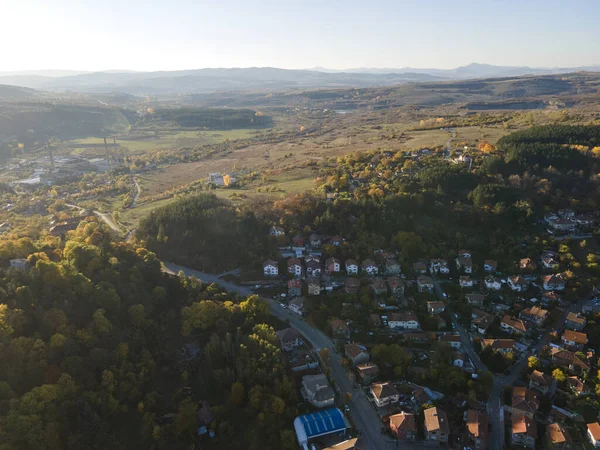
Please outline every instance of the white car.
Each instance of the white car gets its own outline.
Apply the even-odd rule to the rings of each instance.
[[[279,304],[281,308],[286,309],[287,307],[285,304],[281,303]]]

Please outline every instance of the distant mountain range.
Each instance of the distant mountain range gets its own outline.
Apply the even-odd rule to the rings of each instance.
[[[224,68],[172,71],[147,72],[113,71],[86,73],[67,71],[35,71],[4,73],[0,71],[0,84],[18,86],[57,92],[106,93],[121,93],[133,95],[175,95],[224,91],[273,90],[326,88],[370,87],[395,85],[416,82],[446,81],[464,79],[487,78],[564,73],[579,71],[600,71],[600,66],[543,69],[539,68],[499,66],[483,64],[471,64],[453,69],[426,69],[404,68],[399,69],[361,68],[341,71],[318,68],[310,70],[291,70],[265,67],[261,68]]]

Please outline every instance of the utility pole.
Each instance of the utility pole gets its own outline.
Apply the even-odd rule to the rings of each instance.
[[[104,138],[104,143],[105,149],[106,159],[109,169],[111,168],[111,164],[110,160],[108,147],[107,144],[107,140],[105,136]]]

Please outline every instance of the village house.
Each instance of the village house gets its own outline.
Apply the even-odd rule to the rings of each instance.
[[[291,311],[301,316],[303,316],[304,312],[304,308],[306,299],[303,297],[298,297],[294,299],[290,301],[289,300],[288,306],[290,310]]]
[[[581,373],[590,369],[589,365],[580,359],[575,353],[568,350],[563,349],[559,348],[551,348],[551,352],[552,362],[556,365],[560,367],[567,368],[570,373],[576,374]]]
[[[322,269],[320,263],[315,261],[311,261],[306,264],[306,272],[308,277],[319,277],[321,274]]]
[[[376,379],[379,374],[379,367],[375,364],[371,362],[356,365],[356,371],[360,380],[361,384],[368,384],[372,383],[374,379]]]
[[[551,305],[557,303],[561,301],[561,297],[557,292],[551,291],[549,292],[544,292],[542,295],[541,302],[543,306],[546,306]]]
[[[349,275],[354,275],[358,274],[358,266],[356,261],[351,259],[349,259],[345,261],[345,265],[346,271]]]
[[[387,278],[387,283],[390,290],[391,294],[396,295],[403,295],[404,293],[404,283],[399,277],[393,276]]]
[[[561,340],[564,345],[573,349],[582,350],[587,342],[587,334],[570,330],[564,330],[564,331],[561,337]]]
[[[535,262],[530,258],[524,258],[520,260],[519,264],[519,268],[524,271],[533,271],[535,270],[537,266]]]
[[[309,239],[311,247],[316,248],[320,248],[322,245],[322,237],[319,235],[315,233],[314,233],[310,235]]]
[[[489,345],[493,350],[503,354],[506,354],[514,351],[515,347],[516,341],[512,339],[482,339],[481,342],[482,349],[486,349]]]
[[[344,240],[341,236],[337,235],[334,235],[334,236],[330,238],[330,244],[337,247],[341,246],[343,244]]]
[[[472,258],[472,253],[470,250],[462,249],[458,251],[458,257],[462,257],[470,259]]]
[[[432,315],[439,314],[443,312],[444,312],[446,305],[444,302],[438,301],[428,301],[427,304],[427,309],[429,314]]]
[[[472,306],[482,306],[485,298],[484,295],[483,295],[479,293],[471,293],[464,296],[468,304]]]
[[[529,390],[535,390],[539,392],[543,395],[553,395],[556,388],[556,380],[549,376],[538,370],[534,370],[530,376],[529,385]]]
[[[486,288],[490,290],[499,290],[502,288],[502,284],[500,280],[495,277],[491,275],[487,276],[486,276],[484,281],[485,283]]]
[[[520,318],[530,323],[540,326],[544,323],[544,321],[548,319],[549,315],[548,310],[544,309],[535,306],[533,307],[524,309],[519,315]]]
[[[494,316],[476,308],[473,308],[471,315],[471,331],[478,333],[484,336],[491,325],[492,325],[495,319]]]
[[[456,260],[456,265],[458,270],[464,270],[464,273],[469,274],[473,273],[472,272],[472,260],[469,258],[463,256],[459,256]]]
[[[431,259],[429,269],[430,267],[430,272],[433,274],[439,274],[437,273],[444,275],[449,274],[450,270],[447,261],[444,259]]]
[[[542,277],[544,290],[549,291],[560,291],[565,289],[565,280],[561,274],[553,274]]]
[[[455,349],[461,349],[462,347],[462,343],[460,335],[450,334],[442,334],[441,336],[440,334],[438,339],[440,342],[444,342],[450,345],[450,347],[454,348]]]
[[[333,405],[335,400],[335,390],[330,386],[326,376],[322,373],[317,375],[307,375],[302,377],[302,385],[301,392],[306,401],[307,401],[317,408],[325,408]]]
[[[300,279],[290,279],[292,280],[288,280],[288,295],[291,297],[299,296],[302,295],[302,280]]]
[[[25,258],[17,258],[15,259],[11,259],[9,262],[9,267],[13,269],[23,270],[27,270],[29,266],[28,265],[28,260]]]
[[[321,260],[320,256],[313,253],[310,253],[304,256],[304,260],[306,264],[310,262],[314,262],[319,263],[321,262]]]
[[[484,263],[484,271],[490,273],[495,273],[497,270],[497,261],[495,260],[485,260]]]
[[[549,269],[555,270],[559,268],[559,263],[555,258],[553,255],[544,255],[541,259],[542,264],[544,268]]]
[[[588,438],[592,444],[595,448],[600,448],[600,424],[597,422],[593,422],[595,423],[591,423],[587,424],[587,432]]]
[[[291,258],[287,259],[288,273],[296,277],[301,277],[302,275],[302,261],[298,258]]]
[[[282,351],[292,351],[302,344],[299,333],[296,329],[290,327],[276,332],[280,345]]]
[[[370,276],[374,276],[378,274],[378,268],[376,264],[370,259],[367,259],[362,262],[361,267],[362,271],[366,273],[366,274]]]
[[[450,433],[449,423],[445,412],[439,408],[435,407],[424,410],[425,434],[425,439],[427,440],[436,442],[442,444],[442,443],[447,445]]]
[[[397,439],[403,441],[413,441],[416,439],[417,429],[414,414],[407,413],[403,411],[401,413],[389,416],[389,427]]]
[[[513,446],[517,446],[520,445],[534,449],[537,436],[537,426],[534,420],[524,415],[514,414],[513,412],[512,417],[512,426],[511,441]]]
[[[388,321],[388,325],[392,330],[397,328],[414,330],[420,328],[420,324],[418,321],[416,314],[412,311],[407,311],[403,312],[392,312]]]
[[[514,291],[521,292],[527,290],[529,283],[525,278],[519,275],[515,275],[517,276],[512,276],[508,278],[507,282],[509,287]]]
[[[387,292],[387,284],[385,280],[381,278],[373,278],[371,284],[371,288],[373,292],[375,295],[379,295],[386,294]]]
[[[594,390],[587,384],[578,377],[576,376],[570,376],[567,380],[567,385],[574,396],[579,396],[588,395],[594,393]]]
[[[421,292],[431,292],[433,289],[433,282],[431,278],[425,275],[422,275],[417,277],[417,283],[418,291]]]
[[[345,354],[348,359],[354,366],[366,363],[370,360],[370,356],[365,346],[358,343],[351,343],[345,345]]]
[[[459,283],[461,287],[473,287],[473,281],[470,277],[466,276],[460,276],[459,279]]]
[[[555,422],[550,424],[546,428],[547,449],[552,450],[573,450],[573,442],[568,432],[565,427],[561,424]]]
[[[350,277],[345,280],[344,285],[344,289],[346,293],[350,294],[354,294],[358,292],[360,288],[360,280],[353,278]]]
[[[340,260],[334,257],[331,257],[327,259],[325,263],[326,267],[326,272],[330,274],[339,273],[341,270],[341,265]]]
[[[337,338],[349,338],[349,328],[346,322],[340,319],[333,319],[329,323],[333,336]]]
[[[469,409],[467,412],[466,421],[466,425],[470,447],[474,450],[486,450],[488,443],[488,419],[487,415],[477,410]]]
[[[559,218],[549,221],[549,224],[552,229],[556,231],[567,232],[574,231],[576,227],[576,222],[569,218]]]
[[[304,246],[304,240],[303,238],[299,233],[292,238],[292,241],[293,247],[299,248],[303,248]]]
[[[525,322],[522,320],[511,316],[505,315],[501,321],[500,325],[501,325],[502,330],[508,333],[513,334],[525,334],[528,332],[528,328]]]
[[[376,383],[371,385],[370,388],[371,393],[375,401],[375,403],[378,407],[382,407],[390,404],[398,402],[400,395],[389,381],[385,383]]]
[[[278,271],[278,265],[277,261],[270,260],[266,260],[263,264],[264,276],[277,276],[279,272]]]
[[[423,275],[427,273],[427,267],[425,263],[421,262],[417,262],[413,264],[413,269],[416,274],[420,274]]]
[[[321,291],[321,285],[320,280],[317,276],[312,276],[307,278],[308,294],[310,296],[315,296],[320,295]]]
[[[397,275],[401,273],[401,265],[394,259],[388,259],[385,264],[386,268],[386,274],[391,275]]]
[[[565,323],[565,327],[572,330],[577,331],[582,331],[586,325],[587,322],[585,317],[578,313],[569,312],[566,319]]]
[[[278,236],[285,235],[285,231],[283,227],[279,226],[272,226],[270,229],[269,234],[276,237]]]

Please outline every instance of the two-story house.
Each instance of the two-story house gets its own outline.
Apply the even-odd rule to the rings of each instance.
[[[403,295],[405,286],[403,280],[396,276],[392,276],[387,278],[387,283],[391,293],[394,295]]]
[[[388,322],[388,326],[392,329],[412,329],[412,330],[420,328],[420,324],[416,315],[413,311],[406,311],[402,312],[392,312],[389,318]]]
[[[438,339],[440,342],[444,342],[448,344],[454,349],[461,349],[462,347],[462,343],[460,335],[452,334],[441,334],[443,335],[439,335]]]
[[[467,433],[470,447],[474,450],[483,450],[487,449],[488,441],[488,418],[486,414],[476,410],[471,409],[467,411],[466,422]]]
[[[474,282],[473,281],[469,276],[460,276],[459,279],[459,285],[466,288],[469,287],[473,287]]]
[[[375,364],[371,362],[362,364],[358,364],[356,367],[357,372],[362,384],[369,384],[378,376],[379,372],[379,367]]]
[[[440,274],[445,275],[449,274],[450,270],[448,266],[448,262],[444,259],[432,259],[431,258],[429,267],[431,274]]]
[[[508,278],[507,283],[510,289],[514,291],[521,292],[526,290],[529,286],[529,282],[523,277],[519,275],[515,275],[517,276],[512,276]]]
[[[322,245],[322,237],[318,234],[314,233],[310,235],[309,240],[311,247],[316,248],[320,248]]]
[[[512,398],[512,415],[524,415],[532,419],[540,406],[540,396],[536,391],[528,389],[524,387],[513,387]]]
[[[427,309],[429,314],[432,315],[441,314],[445,309],[446,305],[444,302],[440,301],[428,301],[427,304]]]
[[[374,294],[379,295],[388,293],[387,292],[388,288],[387,284],[385,280],[381,278],[373,278],[371,284],[371,288]]]
[[[564,425],[555,422],[550,424],[546,427],[546,432],[547,446],[549,450],[570,450],[574,449],[572,440],[569,434]]]
[[[425,436],[426,440],[437,442],[441,444],[447,444],[450,433],[450,428],[446,413],[442,409],[435,407],[424,410],[424,422]]]
[[[587,426],[587,434],[588,438],[592,444],[595,448],[600,448],[600,425],[597,421],[593,423],[588,423]]]
[[[335,392],[328,382],[327,377],[323,374],[319,374],[317,375],[307,375],[302,377],[302,384],[301,393],[305,399],[307,401],[317,408],[324,408],[333,405],[335,400]]]
[[[362,262],[361,267],[362,271],[368,275],[373,276],[377,275],[379,270],[377,265],[370,259],[367,259]]]
[[[574,331],[582,331],[585,327],[587,322],[585,317],[578,313],[573,312],[569,312],[566,319],[565,323],[565,327]]]
[[[307,278],[308,294],[310,296],[315,296],[320,295],[321,291],[321,283],[319,277],[315,276],[311,276]]]
[[[524,309],[519,315],[520,318],[539,327],[543,324],[545,320],[549,318],[549,311],[536,306],[532,306],[534,307]]]
[[[301,342],[300,336],[297,330],[290,327],[285,329],[280,330],[275,333],[278,338],[282,351],[292,351],[302,344],[302,340]]]
[[[316,261],[311,261],[306,264],[306,270],[307,276],[312,277],[320,277],[322,270],[320,263]]]
[[[334,257],[331,257],[327,259],[325,263],[326,267],[326,272],[330,274],[339,273],[341,270],[341,265],[340,260]]]
[[[535,261],[530,258],[524,258],[520,260],[519,264],[519,268],[524,271],[531,271],[535,270],[537,266],[535,262]]]
[[[288,295],[291,297],[299,296],[302,295],[302,280],[300,279],[290,279],[292,280],[288,280]]]
[[[507,315],[505,315],[501,321],[500,325],[501,325],[502,330],[508,333],[513,334],[525,334],[528,332],[528,328],[526,324],[523,320]]]
[[[304,314],[304,310],[306,299],[303,297],[298,297],[294,299],[289,301],[288,306],[290,310],[291,311],[301,316],[305,315]]]
[[[550,353],[551,353],[552,361],[555,365],[560,367],[567,368],[570,373],[578,374],[589,370],[590,368],[588,364],[580,359],[574,352],[560,348],[551,348]]]
[[[490,273],[495,273],[497,270],[497,261],[495,260],[485,260],[484,263],[484,271]]]
[[[296,277],[301,277],[302,275],[302,261],[298,258],[289,258],[287,262],[288,269],[288,273]]]
[[[468,305],[473,306],[482,306],[485,298],[484,295],[483,295],[479,293],[471,293],[464,296],[466,300]]]
[[[263,264],[264,275],[269,277],[273,276],[277,276],[279,272],[278,269],[278,265],[277,261],[271,260],[266,260]]]
[[[401,272],[401,265],[394,259],[388,259],[385,264],[386,272],[386,274],[391,275],[399,275]]]
[[[530,390],[535,390],[539,392],[543,395],[553,395],[555,391],[556,387],[556,380],[549,376],[538,370],[534,370],[530,376],[529,387]]]
[[[370,356],[365,346],[358,343],[351,343],[345,345],[345,354],[349,361],[355,366],[361,364],[366,363],[370,360]]]
[[[370,390],[373,397],[377,406],[382,407],[394,403],[398,402],[400,395],[394,387],[389,381],[384,383],[375,383],[370,386]]]
[[[493,323],[495,319],[494,316],[476,308],[473,308],[471,315],[471,331],[475,332],[481,335],[485,335],[487,331]]]
[[[565,289],[565,285],[566,283],[563,276],[560,274],[553,274],[542,277],[543,284],[543,288],[547,291],[560,291]]]
[[[523,446],[534,449],[537,437],[537,426],[534,420],[522,414],[516,414],[512,413],[512,427],[511,440],[513,446]]]
[[[502,284],[500,280],[492,275],[489,275],[485,277],[484,282],[487,289],[492,290],[499,290],[502,288]]]
[[[431,292],[433,289],[433,283],[432,279],[428,276],[424,275],[421,275],[417,277],[417,287],[419,292]]]
[[[559,268],[559,263],[557,259],[552,255],[543,255],[541,259],[542,263],[542,266],[547,269],[555,270]]]
[[[578,350],[582,350],[587,342],[588,341],[586,333],[578,332],[570,330],[564,330],[563,335],[562,333],[561,340],[564,345],[570,348]]]
[[[416,439],[417,431],[414,414],[403,412],[389,416],[389,427],[399,441],[413,441]]]
[[[482,350],[490,346],[492,350],[500,353],[505,354],[512,352],[514,352],[516,341],[512,339],[481,339]]]
[[[356,261],[352,259],[349,259],[345,261],[345,265],[346,271],[349,275],[354,275],[358,274],[358,265]]]
[[[279,226],[272,226],[270,229],[269,234],[276,237],[278,236],[285,235],[285,231],[283,227]]]
[[[471,258],[468,258],[463,256],[459,256],[455,261],[458,270],[462,270],[467,274],[471,274],[473,270],[473,267]]]

